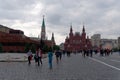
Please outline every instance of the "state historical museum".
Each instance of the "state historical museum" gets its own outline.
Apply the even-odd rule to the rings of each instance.
[[[75,32],[75,34],[73,34],[73,30],[71,25],[70,30],[69,36],[66,37],[64,45],[64,50],[66,51],[75,52],[79,52],[83,50],[85,50],[92,49],[92,45],[90,40],[88,36],[86,38],[86,34],[84,24],[83,27],[81,35],[79,32]]]

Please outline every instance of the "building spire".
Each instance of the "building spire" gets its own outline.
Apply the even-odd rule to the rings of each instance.
[[[52,33],[52,36],[51,40],[54,46],[55,44],[54,33]]]
[[[52,33],[52,37],[51,40],[54,41],[54,33]]]
[[[85,28],[83,23],[83,27],[82,32],[85,33]]]
[[[70,29],[70,33],[72,33],[73,32],[72,25],[71,23]]]
[[[70,30],[69,36],[72,37],[73,36],[73,32],[72,25],[71,23]]]
[[[83,39],[86,39],[86,34],[84,25],[83,23],[82,35]]]
[[[46,35],[45,26],[44,16],[43,14],[43,19],[41,29],[41,39],[44,40],[46,39]]]
[[[45,27],[44,15],[43,16],[42,27]]]

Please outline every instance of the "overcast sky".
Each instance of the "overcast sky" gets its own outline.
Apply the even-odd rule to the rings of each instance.
[[[19,29],[24,31],[25,35],[29,36],[33,36],[38,37],[38,35],[40,35],[42,20],[44,14],[45,16],[46,32],[48,39],[51,39],[52,31],[54,34],[56,43],[59,44],[65,41],[66,36],[68,36],[71,23],[73,27],[73,32],[79,32],[81,33],[83,25],[83,23],[84,23],[87,35],[91,37],[94,34],[101,34],[101,37],[104,38],[109,38],[117,39],[120,35],[120,0],[0,0],[0,24],[7,26],[14,29]]]

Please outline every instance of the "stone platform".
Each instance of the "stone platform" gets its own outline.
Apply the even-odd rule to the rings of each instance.
[[[27,54],[25,53],[0,53],[0,62],[26,62],[27,60]],[[43,55],[44,59],[46,55]],[[33,55],[34,57],[34,54]]]

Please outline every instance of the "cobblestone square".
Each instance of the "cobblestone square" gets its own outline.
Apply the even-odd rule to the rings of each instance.
[[[33,60],[31,65],[28,65],[28,62],[0,62],[0,80],[120,80],[120,62],[111,61],[109,60],[116,59],[120,60],[120,56],[116,56],[119,54],[114,53],[114,54],[107,57],[101,57],[98,55],[94,55],[93,58],[87,57],[83,58],[81,54],[75,54],[77,55],[72,54],[70,57],[64,56],[62,56],[62,59],[57,65],[55,57],[53,57],[53,69],[50,70],[48,66],[48,59],[46,58],[43,59],[43,65],[39,66],[36,64],[35,64],[34,60]],[[114,67],[107,66],[96,61],[93,60],[97,60],[96,59],[110,65],[118,68],[119,69],[112,68]]]

